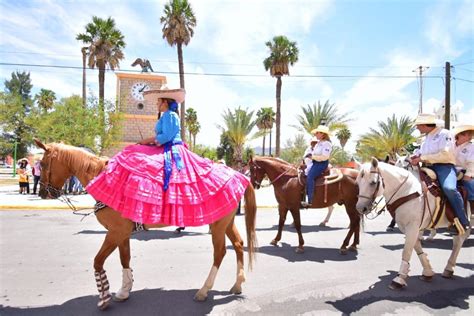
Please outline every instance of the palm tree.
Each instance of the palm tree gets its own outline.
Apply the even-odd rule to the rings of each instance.
[[[265,43],[265,45],[270,49],[270,56],[265,59],[263,63],[266,71],[270,70],[270,75],[277,78],[276,87],[276,150],[275,155],[279,158],[280,152],[280,137],[281,115],[281,92],[282,82],[281,77],[285,75],[289,75],[289,65],[293,66],[298,60],[298,53],[299,53],[296,42],[292,42],[285,36],[279,35],[281,36],[275,36],[272,40]]]
[[[86,64],[88,51],[88,47],[82,47],[81,50],[82,55],[83,71],[82,86],[82,90],[83,106],[86,107]]]
[[[297,120],[300,125],[298,126],[292,126],[303,132],[305,131],[309,133],[319,125],[325,125],[329,127],[331,131],[341,128],[346,127],[346,125],[350,120],[347,113],[341,114],[338,113],[338,109],[334,103],[330,104],[328,99],[323,105],[318,99],[317,105],[316,103],[311,106],[302,107],[303,115],[297,115]]]
[[[187,141],[190,142],[191,142],[192,136],[192,134],[190,130],[191,126],[197,122],[197,113],[193,108],[190,108],[186,109],[184,117],[185,119],[185,124],[187,131],[188,129],[188,134]]]
[[[49,110],[53,108],[54,103],[56,99],[56,97],[55,93],[51,90],[45,89],[41,89],[39,93],[35,95],[35,101],[36,99],[39,108],[45,113]]]
[[[199,132],[200,132],[201,126],[199,122],[197,121],[196,120],[189,128],[190,133],[192,136],[192,145],[193,151],[196,145],[196,137]]]
[[[413,122],[410,118],[404,116],[398,120],[394,114],[386,122],[378,121],[378,130],[371,128],[369,133],[362,135],[359,141],[356,151],[359,156],[366,160],[373,156],[381,158],[389,155],[391,159],[395,159],[396,154],[401,154],[406,150],[405,148],[417,140],[412,134],[415,129]]]
[[[160,22],[163,26],[162,30],[163,34],[163,38],[167,41],[170,46],[176,45],[177,47],[179,69],[180,83],[180,87],[185,89],[184,70],[182,45],[188,45],[194,33],[193,29],[196,25],[196,18],[191,6],[187,0],[169,0],[171,1],[164,6],[164,15],[160,18]],[[184,115],[181,115],[181,136],[184,140],[186,133],[185,128]],[[185,113],[185,103],[184,100],[181,104],[180,113]]]
[[[105,72],[107,65],[113,70],[119,67],[119,62],[125,57],[122,50],[126,45],[122,33],[116,28],[114,20],[110,17],[105,20],[93,15],[92,22],[85,26],[86,33],[81,33],[76,36],[76,40],[81,40],[87,47],[88,55],[88,65],[91,69],[97,67],[99,70],[99,94],[100,114],[104,116],[105,120],[104,107],[104,94]]]
[[[259,129],[262,133],[263,135],[262,156],[266,155],[265,154],[265,140],[267,132],[272,129],[275,119],[275,114],[272,108],[270,107],[264,107],[260,109],[259,109],[256,115],[257,115],[256,124]],[[271,147],[271,142],[270,145]]]
[[[347,127],[343,127],[337,131],[336,136],[339,141],[343,151],[344,151],[344,148],[347,142],[350,138],[352,135],[350,131]]]
[[[248,112],[239,107],[232,113],[228,108],[222,115],[224,122],[224,126],[218,126],[226,135],[234,147],[234,161],[238,162],[238,163],[242,162],[243,154],[243,148],[248,136],[253,128],[257,124],[252,119],[254,111]]]

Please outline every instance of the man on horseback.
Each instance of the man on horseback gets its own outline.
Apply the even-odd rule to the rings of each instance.
[[[432,114],[419,114],[415,121],[416,128],[422,133],[426,135],[425,139],[420,148],[415,151],[414,155],[411,156],[411,164],[417,166],[421,161],[435,172],[442,190],[452,207],[459,222],[459,225],[454,224],[460,234],[470,226],[465,213],[462,196],[457,189],[457,184],[455,164],[455,149],[452,134],[448,130],[436,126],[436,117]]]
[[[314,185],[315,179],[323,173],[327,168],[329,164],[329,159],[332,149],[332,145],[330,139],[330,135],[329,128],[323,125],[319,125],[312,133],[317,138],[318,142],[315,146],[311,154],[311,158],[313,163],[307,175],[307,191],[308,201],[301,202],[301,206],[304,208],[307,208],[311,206],[313,200],[314,190]]]
[[[470,204],[471,215],[474,210],[474,145],[471,141],[474,135],[474,125],[461,125],[454,129],[453,133],[455,137],[455,142],[456,166],[464,170],[464,175],[462,179],[463,185],[467,192],[467,198]]]

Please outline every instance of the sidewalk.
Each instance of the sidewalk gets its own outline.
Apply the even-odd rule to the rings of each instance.
[[[0,210],[63,210],[70,210],[69,206],[60,200],[56,199],[44,200],[36,195],[19,195],[18,183],[14,185],[4,185],[0,186]],[[274,196],[273,187],[267,187],[256,190],[256,200],[259,208],[274,208],[278,206]],[[93,208],[95,201],[89,194],[83,194],[81,195],[68,195],[68,196],[73,204],[77,209],[89,208]],[[30,191],[32,187],[30,183]]]

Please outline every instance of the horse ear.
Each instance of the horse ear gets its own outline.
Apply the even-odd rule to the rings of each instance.
[[[45,150],[46,151],[49,149],[39,140],[40,139],[34,138],[34,141],[38,147]]]
[[[378,167],[378,160],[374,157],[372,157],[372,161],[371,162],[373,167],[376,168]]]

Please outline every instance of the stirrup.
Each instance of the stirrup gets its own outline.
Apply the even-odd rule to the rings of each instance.
[[[311,203],[305,202],[307,201],[302,201],[300,205],[301,205],[302,208],[310,208],[312,206]]]

